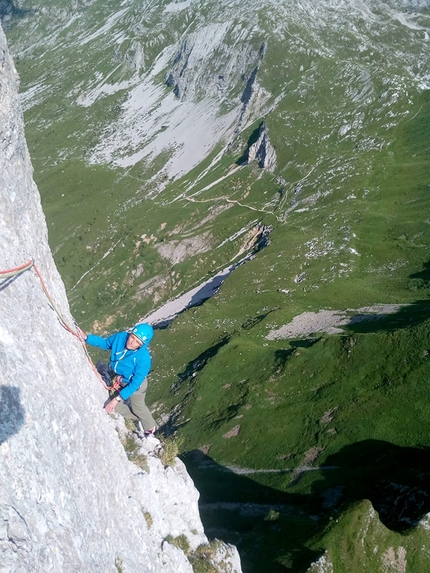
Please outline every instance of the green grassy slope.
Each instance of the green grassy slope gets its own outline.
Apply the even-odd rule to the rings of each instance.
[[[265,253],[264,258],[278,288],[292,291],[291,278],[313,267],[302,286],[309,303],[320,307],[325,294],[313,293],[338,277],[353,273],[357,296],[363,291],[354,268],[360,266],[369,269],[368,257],[373,256],[374,226],[382,227],[392,204],[380,195],[379,178],[386,178],[395,162],[390,146],[397,123],[410,119],[420,105],[410,66],[412,60],[417,74],[425,65],[421,36],[380,11],[367,19],[360,14],[329,4],[316,21],[310,5],[293,9],[278,3],[267,9],[257,4],[239,19],[233,16],[234,8],[223,4],[202,7],[192,4],[186,10],[164,12],[169,2],[147,4],[143,18],[139,6],[95,2],[72,11],[65,2],[46,2],[43,7],[29,2],[27,12],[12,22],[8,34],[21,76],[21,88],[29,109],[26,113],[27,137],[50,228],[50,239],[57,262],[68,288],[73,312],[89,327],[99,313],[107,313],[112,328],[129,324],[130,313],[141,316],[166,299],[183,291],[224,265],[240,250],[241,238],[175,265],[158,254],[161,243],[208,231],[214,248],[242,228],[257,220],[272,225],[276,254]],[[259,111],[264,114],[278,158],[276,173],[262,175],[257,168],[246,166],[203,193],[202,188],[227,175],[246,150],[246,145],[263,118],[256,116],[234,140],[229,152],[202,176],[222,145],[190,173],[168,184],[160,195],[151,195],[158,183],[151,179],[164,164],[168,151],[149,163],[143,160],[131,168],[87,164],[95,148],[103,144],[120,118],[132,87],[149,73],[162,50],[181,43],[203,27],[230,19],[229,31],[206,65],[213,75],[235,45],[241,54],[245,46],[235,43],[240,30],[248,39],[250,54],[265,40],[268,48],[259,68],[258,81],[267,102]],[[238,98],[247,81],[246,74],[239,83],[235,80],[220,103],[220,111],[231,108],[230,99]],[[239,202],[201,228],[198,223],[214,209],[226,206],[226,198]],[[172,90],[164,84],[168,64],[151,80],[165,95]],[[101,92],[89,107],[79,102],[101,88],[118,85],[111,94]],[[145,56],[136,70],[129,59],[140,44]],[[339,34],[346,17],[355,20],[355,32]],[[406,157],[403,176],[397,171],[399,187],[415,164]],[[386,255],[381,251],[381,259],[374,259],[374,274],[382,273]],[[402,256],[390,262],[392,267],[406,264]],[[155,278],[154,292],[147,293],[146,283]],[[110,21],[114,22],[104,35],[97,31]],[[394,240],[410,241],[401,231]],[[353,233],[361,236],[358,246]],[[393,34],[397,44],[393,52]]]
[[[202,494],[202,514],[210,533],[226,536],[239,545],[246,571],[260,571],[269,558],[271,571],[305,571],[316,557],[327,549],[337,571],[361,571],[365,561],[367,571],[382,571],[383,552],[402,546],[415,555],[407,571],[426,571],[428,556],[417,551],[424,533],[416,525],[429,509],[427,448],[429,444],[430,391],[429,387],[430,303],[428,296],[428,159],[424,151],[430,128],[428,99],[424,96],[415,119],[397,128],[390,151],[374,164],[368,181],[369,196],[343,209],[342,216],[351,221],[360,263],[349,269],[348,276],[325,281],[320,280],[331,261],[311,259],[304,267],[276,248],[285,243],[294,254],[300,247],[293,221],[300,216],[292,213],[288,225],[273,230],[272,245],[258,254],[255,260],[239,268],[227,280],[220,292],[203,306],[182,314],[167,330],[158,332],[151,399],[163,404],[161,411],[181,406],[171,428],[185,437],[184,458]],[[305,310],[355,308],[380,301],[410,303],[395,314],[384,319],[350,325],[342,336],[317,335],[309,340],[270,341],[265,338],[270,327],[278,326]],[[371,521],[375,532],[366,536],[366,543],[377,552],[361,547],[359,521]],[[225,467],[278,471],[237,475]],[[304,286],[294,284],[291,277],[305,267],[307,276]],[[369,498],[380,515],[369,517],[368,505],[353,505]],[[309,223],[316,231],[319,214],[311,213]],[[291,296],[278,292],[280,286],[295,289]],[[240,426],[238,435],[225,437],[236,426]],[[394,532],[408,530],[406,539]]]

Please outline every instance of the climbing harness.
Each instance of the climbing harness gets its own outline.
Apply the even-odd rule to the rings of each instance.
[[[116,375],[112,380],[112,384],[110,387],[111,390],[117,392],[119,392],[124,386],[124,384],[122,382],[122,376],[118,375]]]
[[[0,270],[0,280],[17,276],[32,268],[34,269],[40,281],[43,290],[49,302],[51,307],[57,315],[60,322],[63,327],[80,341],[83,347],[88,360],[94,372],[101,383],[107,390],[111,389],[105,384],[93,363],[86,347],[85,343],[81,338],[78,333],[71,328],[67,323],[56,306],[48,290],[40,272],[34,260],[35,259],[30,259],[27,263],[11,269],[4,270]],[[76,321],[74,326],[78,327]]]

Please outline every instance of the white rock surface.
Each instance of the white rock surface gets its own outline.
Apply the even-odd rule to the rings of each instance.
[[[324,332],[331,334],[341,334],[345,332],[342,327],[365,321],[371,321],[383,319],[388,315],[397,313],[405,305],[397,304],[378,304],[376,305],[343,311],[329,310],[321,310],[317,312],[306,312],[294,317],[292,321],[276,329],[271,330],[266,337],[268,340],[285,339],[311,335],[315,333]]]
[[[35,270],[31,269],[14,278],[0,279],[0,560],[0,572],[26,573],[30,572],[117,573],[119,565],[123,572],[192,572],[192,566],[183,552],[163,539],[167,536],[186,535],[192,549],[207,542],[197,510],[198,493],[179,459],[174,468],[165,468],[154,452],[157,440],[145,443],[149,472],[128,461],[115,429],[115,422],[105,414],[102,406],[106,396],[89,363],[79,341],[63,328],[43,291]],[[16,267],[33,257],[59,310],[69,324],[73,324],[69,311],[64,286],[56,269],[47,242],[47,231],[24,137],[23,121],[17,95],[18,80],[0,28],[0,203],[2,207],[0,222],[0,271]],[[238,556],[233,547],[236,560],[235,568],[226,570],[240,572]],[[150,526],[144,513],[151,516]]]

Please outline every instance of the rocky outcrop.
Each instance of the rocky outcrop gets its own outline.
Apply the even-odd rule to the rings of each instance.
[[[128,48],[124,54],[121,46],[115,46],[113,53],[113,59],[115,63],[123,63],[130,70],[134,73],[140,74],[145,65],[145,56],[142,44],[139,41],[133,40]]]
[[[258,64],[264,56],[266,48],[265,43],[258,51],[247,43],[240,44],[233,47],[228,45],[227,37],[230,32],[228,24],[210,24],[196,32],[189,34],[178,47],[173,57],[172,62],[166,75],[166,84],[173,88],[174,94],[182,101],[196,101],[205,97],[215,97],[225,102],[229,107],[233,105],[233,100],[239,100],[242,105],[247,106],[255,89],[255,82],[258,71]]]
[[[55,571],[105,573],[164,572],[191,573],[193,568],[186,554],[207,543],[197,509],[198,493],[180,460],[167,468],[157,455],[158,441],[140,443],[139,455],[146,463],[137,465],[129,461],[112,420],[101,408],[106,396],[87,359],[80,342],[64,328],[46,295],[33,267],[19,275],[0,279],[0,479],[0,570],[18,573]],[[0,28],[0,200],[2,207],[0,226],[0,270],[14,268],[33,257],[60,314],[68,324],[73,324],[63,284],[54,264],[47,242],[47,230],[24,137],[22,116],[17,97],[18,78],[7,50],[3,33]],[[240,565],[235,547],[222,545],[223,550],[211,558],[217,570],[240,572]],[[175,543],[178,538],[186,541],[187,550]],[[226,559],[220,562],[222,552]]]
[[[248,162],[254,161],[258,162],[259,167],[268,169],[269,170],[273,170],[276,165],[276,152],[269,140],[267,127],[265,122],[263,122],[260,127],[258,138],[256,142],[249,147],[248,154]]]

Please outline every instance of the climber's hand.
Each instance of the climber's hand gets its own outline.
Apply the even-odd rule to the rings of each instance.
[[[117,404],[118,404],[118,402],[115,398],[106,404],[105,409],[108,414],[113,413]]]

